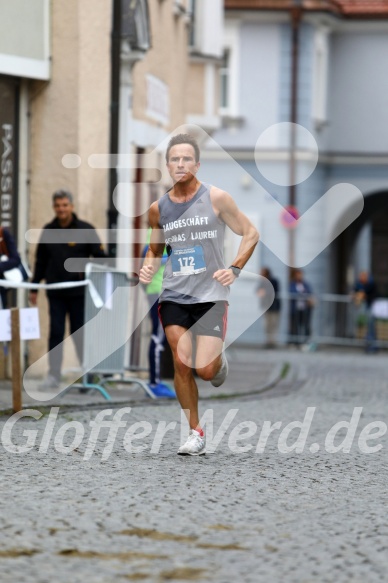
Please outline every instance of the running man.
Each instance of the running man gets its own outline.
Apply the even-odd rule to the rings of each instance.
[[[149,210],[149,223],[152,228],[150,243],[139,276],[141,284],[149,284],[160,265],[165,244],[170,248],[170,255],[165,267],[162,292],[159,301],[159,313],[174,360],[174,384],[178,400],[188,419],[190,432],[187,442],[177,450],[179,455],[200,455],[205,453],[205,434],[199,423],[198,402],[198,389],[193,373],[194,368],[201,379],[211,381],[216,388],[224,382],[228,373],[228,364],[222,348],[226,332],[229,286],[233,283],[252,254],[259,238],[257,230],[249,220],[238,208],[233,199],[227,192],[198,180],[196,176],[200,166],[200,152],[196,140],[188,134],[178,134],[171,139],[166,150],[166,164],[174,186],[159,200],[152,204]],[[236,234],[242,236],[237,255],[230,267],[225,268],[223,257],[225,229],[226,224]]]

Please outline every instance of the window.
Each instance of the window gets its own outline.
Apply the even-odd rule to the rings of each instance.
[[[190,19],[189,41],[189,47],[195,47],[196,36],[195,23],[196,0],[189,0],[188,9],[188,15]]]
[[[149,39],[148,16],[148,10],[144,0],[137,3],[134,19],[135,19],[135,23],[137,35],[138,47],[144,50],[148,49],[150,45]]]
[[[173,12],[175,16],[185,15],[186,13],[186,9],[185,4],[183,0],[174,0],[173,7]]]
[[[223,117],[223,121],[230,120],[242,120],[239,112],[240,68],[240,22],[236,20],[226,20],[222,44],[223,48],[221,60],[221,66],[219,70],[219,114]]]
[[[135,50],[146,51],[150,46],[149,18],[147,0],[135,0],[130,2],[122,0],[122,20],[121,24],[122,32],[122,38],[127,40],[129,42],[131,50]]]

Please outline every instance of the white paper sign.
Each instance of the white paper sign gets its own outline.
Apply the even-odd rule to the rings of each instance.
[[[382,299],[378,299],[376,300],[375,300],[372,306],[372,313],[375,318],[379,319],[388,320],[388,300]]]
[[[20,336],[22,340],[28,340],[40,338],[39,312],[37,307],[32,308],[23,308],[19,310],[20,320]],[[11,341],[11,310],[0,310],[0,341]]]
[[[10,341],[11,339],[11,314],[10,310],[2,309],[0,311],[0,341]]]
[[[20,309],[20,334],[22,340],[27,340],[36,339],[40,338],[39,312],[37,306],[32,308],[24,308]]]

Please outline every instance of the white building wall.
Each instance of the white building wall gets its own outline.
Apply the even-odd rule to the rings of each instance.
[[[340,32],[332,34],[331,41],[329,102],[329,125],[325,131],[328,135],[328,149],[335,152],[386,153],[388,149],[388,110],[387,106],[388,84],[388,23],[385,32],[380,31],[360,32]]]

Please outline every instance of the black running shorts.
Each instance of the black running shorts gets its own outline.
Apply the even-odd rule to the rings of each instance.
[[[174,302],[166,301],[159,304],[159,316],[163,326],[165,328],[169,325],[177,325],[187,329],[191,328],[195,325],[193,331],[196,335],[218,337],[224,340],[226,335],[227,323],[228,302],[224,301],[211,302],[191,304],[179,304]]]

